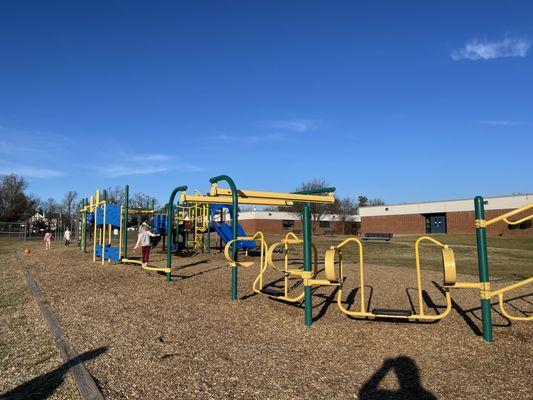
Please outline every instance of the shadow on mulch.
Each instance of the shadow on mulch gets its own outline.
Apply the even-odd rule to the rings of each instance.
[[[49,372],[32,379],[1,395],[0,400],[18,400],[22,399],[33,400],[40,400],[50,397],[63,382],[65,374],[74,366],[80,363],[90,360],[99,356],[107,351],[107,347],[104,346],[84,353]]]
[[[381,366],[362,386],[359,392],[358,398],[362,400],[438,400],[435,395],[422,387],[421,383],[419,370],[415,362],[412,358],[405,356],[401,356],[396,358],[386,359]],[[391,370],[396,375],[400,389],[394,390],[388,390],[379,388],[380,383]]]

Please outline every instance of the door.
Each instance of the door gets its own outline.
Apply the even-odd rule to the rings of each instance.
[[[433,215],[429,217],[430,229],[430,233],[434,234],[439,233],[446,233],[446,216],[444,215]]]

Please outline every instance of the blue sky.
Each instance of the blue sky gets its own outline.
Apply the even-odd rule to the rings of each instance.
[[[0,173],[17,173],[28,178],[30,191],[41,197],[61,198],[67,189],[90,195],[96,187],[130,184],[132,191],[143,191],[164,200],[174,186],[183,184],[206,192],[209,177],[223,173],[231,175],[241,188],[290,191],[303,181],[320,177],[338,188],[338,195],[381,197],[389,203],[533,192],[532,166],[533,122],[533,3],[521,1],[494,2],[303,1],[181,2],[19,2],[0,4]]]

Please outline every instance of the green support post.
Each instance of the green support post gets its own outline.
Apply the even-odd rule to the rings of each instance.
[[[123,258],[127,258],[127,250],[128,230],[128,226],[129,204],[129,185],[125,185],[124,190],[124,204],[123,229],[122,236],[123,234],[122,244],[123,248],[122,249],[122,256]]]
[[[82,221],[81,222],[81,249],[82,253],[86,253],[86,226],[87,214],[84,210],[81,214]],[[82,207],[83,209],[86,205],[86,199],[82,199]]]
[[[167,254],[167,268],[171,268],[172,260],[172,236],[173,214],[173,206],[175,197],[178,192],[186,191],[188,186],[179,186],[174,189],[171,194],[169,200],[167,208],[167,224],[166,228]],[[166,276],[166,281],[168,284],[171,280],[171,273],[167,271]]]
[[[236,240],[238,236],[238,192],[236,186],[234,182],[229,176],[225,175],[221,175],[212,178],[208,181],[212,184],[220,181],[224,181],[228,183],[232,194],[232,220],[233,240]],[[231,298],[233,301],[238,299],[237,298],[238,274],[237,267],[231,267],[231,281],[232,285],[231,290]],[[237,242],[233,242],[232,249],[232,257],[235,262],[237,261],[238,249]]]
[[[304,271],[308,272],[312,272],[312,232],[311,209],[310,203],[304,203],[302,214],[302,225],[304,245]],[[305,321],[305,326],[311,326],[313,322],[312,317],[312,286],[305,286],[304,289]],[[297,192],[293,192],[293,194],[303,194],[307,195],[331,193],[336,191],[336,187],[326,187],[324,188],[320,188],[301,191]]]
[[[308,272],[312,272],[312,233],[311,212],[309,203],[305,203],[303,208],[302,223],[303,233],[304,271]],[[312,287],[308,285],[304,286],[305,306],[305,326],[311,326],[313,322],[312,317]]]
[[[482,196],[476,196],[474,199],[475,210],[477,249],[478,258],[479,280],[481,284],[490,283],[486,233],[486,228],[483,223],[479,223],[476,221],[485,221],[484,200]],[[493,342],[491,305],[490,298],[481,298],[482,325],[483,337],[486,342]]]

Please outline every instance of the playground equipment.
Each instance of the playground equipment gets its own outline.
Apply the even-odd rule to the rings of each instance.
[[[86,241],[86,231],[87,221],[93,224],[93,262],[100,258],[102,266],[107,261],[119,262],[120,258],[120,253],[121,243],[115,246],[111,245],[116,241],[116,236],[121,239],[120,233],[122,229],[121,206],[107,202],[107,194],[105,190],[102,197],[100,190],[97,190],[95,196],[91,196],[89,201],[84,200],[81,211],[82,219],[82,251],[85,251]]]
[[[501,314],[510,320],[533,321],[533,315],[525,316],[514,316],[505,309],[504,294],[520,287],[533,283],[533,278],[528,278],[493,291],[490,290],[486,237],[486,227],[501,220],[513,226],[533,218],[533,214],[511,222],[509,218],[533,208],[533,203],[487,221],[484,218],[484,200],[479,196],[474,199],[475,206],[477,247],[479,272],[479,282],[458,282],[454,252],[449,246],[429,236],[422,236],[415,242],[415,254],[418,306],[417,311],[392,309],[374,309],[370,311],[366,309],[365,300],[364,247],[359,238],[351,237],[325,251],[324,270],[325,278],[318,278],[317,273],[318,269],[316,263],[317,258],[315,249],[314,265],[312,269],[291,269],[288,265],[288,244],[303,243],[295,234],[289,232],[283,240],[268,247],[262,234],[250,238],[261,240],[261,249],[268,248],[264,257],[262,249],[259,272],[252,286],[254,292],[268,295],[279,300],[290,302],[299,302],[305,297],[306,302],[311,297],[311,288],[315,286],[327,286],[338,287],[337,304],[340,311],[352,317],[365,319],[388,318],[424,321],[436,321],[444,318],[452,311],[451,289],[478,289],[480,293],[482,316],[483,337],[486,342],[492,342],[491,297],[498,297],[498,304]],[[427,314],[424,309],[420,252],[421,242],[429,242],[440,247],[442,256],[443,287],[446,305],[444,311],[438,314]],[[349,245],[354,245],[358,251],[358,289],[360,300],[359,310],[350,310],[345,307],[342,300],[344,283],[346,279],[343,255],[343,248]],[[285,274],[284,294],[263,289],[263,276],[268,266]],[[235,241],[249,239],[245,237],[238,237],[226,245],[225,255],[231,267],[252,267],[253,263],[240,263],[228,252]],[[304,292],[296,296],[288,296],[288,281],[289,277],[303,280]],[[275,250],[283,244],[285,252],[285,268],[278,267],[272,260]],[[307,317],[308,308],[306,303],[306,325],[312,325],[312,319]]]
[[[173,189],[167,207],[168,221],[172,221],[173,205],[177,193],[181,191],[180,203],[221,204],[231,204],[231,216],[232,240],[225,246],[231,250],[231,275],[232,287],[231,296],[232,300],[237,300],[238,269],[239,265],[238,258],[238,241],[248,241],[249,239],[239,239],[238,218],[238,204],[289,206],[295,203],[303,203],[303,235],[304,271],[312,272],[311,218],[310,203],[333,203],[335,200],[333,194],[336,188],[325,188],[295,193],[284,193],[244,190],[238,190],[233,180],[227,174],[210,178],[211,188],[209,195],[186,195],[187,186],[183,186]],[[312,320],[312,301],[310,288],[305,287],[304,293],[306,312],[306,323],[310,325]],[[172,255],[168,246],[167,248],[167,267],[171,269],[171,259]],[[229,185],[229,189],[218,188],[218,183],[224,181]],[[171,223],[167,223],[167,242],[172,228]],[[170,273],[167,273],[167,281],[170,281]],[[260,249],[263,251],[263,244]]]
[[[211,227],[219,236],[224,243],[227,243],[232,240],[232,231],[231,227],[232,221],[229,225],[225,220],[224,215],[224,209],[228,209],[230,216],[233,213],[231,205],[219,204],[210,206],[211,210]],[[252,240],[241,239],[237,241],[237,248],[248,250],[256,247],[256,243]],[[237,223],[238,237],[246,237],[246,233],[241,225]],[[218,212],[218,218],[216,217]]]

